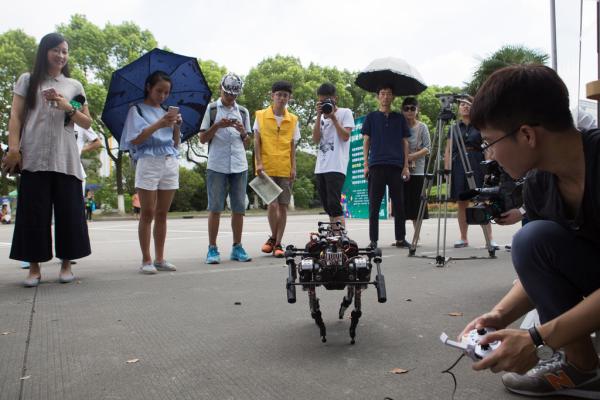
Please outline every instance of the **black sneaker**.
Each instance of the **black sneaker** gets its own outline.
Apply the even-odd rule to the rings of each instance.
[[[371,241],[369,245],[369,248],[373,249],[377,248],[377,241]]]
[[[410,248],[411,244],[404,239],[402,240],[398,240],[393,243],[392,244],[393,247],[402,248]]]
[[[600,399],[600,368],[598,367],[590,371],[581,371],[567,362],[563,352],[557,352],[553,358],[547,361],[540,361],[537,366],[530,370],[524,375],[513,373],[507,373],[503,375],[502,380],[507,390],[519,394],[538,397],[562,395],[588,399]]]

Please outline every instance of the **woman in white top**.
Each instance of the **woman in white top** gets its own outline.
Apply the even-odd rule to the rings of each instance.
[[[43,37],[39,44],[32,72],[21,75],[15,86],[9,125],[9,152],[3,164],[5,171],[12,172],[20,168],[22,171],[18,194],[17,213],[10,258],[30,263],[29,275],[24,284],[28,287],[37,286],[41,280],[40,263],[53,259],[52,248],[51,220],[54,212],[56,256],[62,260],[59,281],[65,283],[73,281],[74,277],[71,270],[71,260],[85,257],[91,253],[81,187],[82,175],[74,127],[74,123],[86,129],[90,127],[91,121],[82,84],[69,77],[69,46],[62,35],[51,33]]]
[[[158,271],[175,271],[176,267],[164,259],[164,247],[167,230],[167,217],[175,192],[179,187],[179,153],[181,116],[177,109],[165,110],[162,105],[169,96],[172,86],[170,77],[164,71],[155,71],[147,77],[145,84],[145,97],[144,101],[131,107],[126,120],[121,139],[121,150],[127,150],[136,163],[135,186],[137,190],[141,207],[138,230],[142,258],[141,273],[154,274]],[[155,258],[153,263],[150,252],[150,245],[153,220],[154,224],[154,236]]]
[[[422,122],[417,119],[419,109],[419,105],[417,99],[413,97],[406,97],[402,104],[402,113],[406,119],[410,130],[411,135],[408,139],[409,145],[409,153],[408,158],[410,173],[410,180],[405,183],[404,196],[405,216],[407,220],[412,220],[414,225],[417,219],[421,200],[421,193],[424,180],[424,176],[426,164],[426,157],[430,152],[431,143],[430,136],[427,126]],[[427,208],[425,207],[423,218],[428,218]]]

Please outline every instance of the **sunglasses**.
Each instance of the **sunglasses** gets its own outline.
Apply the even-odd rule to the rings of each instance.
[[[417,110],[417,107],[413,105],[411,106],[407,106],[403,107],[403,111],[407,112],[412,111],[413,111],[413,112]]]

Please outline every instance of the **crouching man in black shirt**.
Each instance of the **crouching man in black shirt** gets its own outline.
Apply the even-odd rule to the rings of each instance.
[[[475,370],[490,369],[494,372],[507,371],[502,380],[507,389],[516,393],[534,396],[566,395],[600,400],[600,375],[599,360],[589,335],[600,327],[600,131],[579,132],[574,126],[570,111],[567,87],[552,69],[539,65],[507,67],[491,75],[478,92],[471,110],[471,123],[481,130],[487,157],[496,160],[514,178],[527,177],[524,189],[525,208],[529,222],[515,236],[512,243],[512,258],[519,280],[493,309],[475,319],[465,327],[463,334],[476,327],[492,327],[499,330],[486,336],[483,343],[501,340],[503,344],[489,356],[473,365]],[[505,328],[534,307],[538,310],[541,324],[526,331]]]

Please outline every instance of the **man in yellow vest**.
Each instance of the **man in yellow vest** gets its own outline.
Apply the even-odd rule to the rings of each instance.
[[[296,176],[296,167],[295,148],[300,137],[300,133],[297,116],[289,112],[286,107],[292,93],[292,84],[286,81],[277,81],[272,86],[271,94],[272,105],[265,109],[256,111],[256,118],[254,126],[255,139],[256,174],[268,174],[283,190],[279,197],[268,206],[268,219],[271,231],[271,235],[262,247],[262,252],[271,253],[276,257],[284,257],[284,251],[281,243],[287,220],[287,209],[291,199],[293,182]]]

